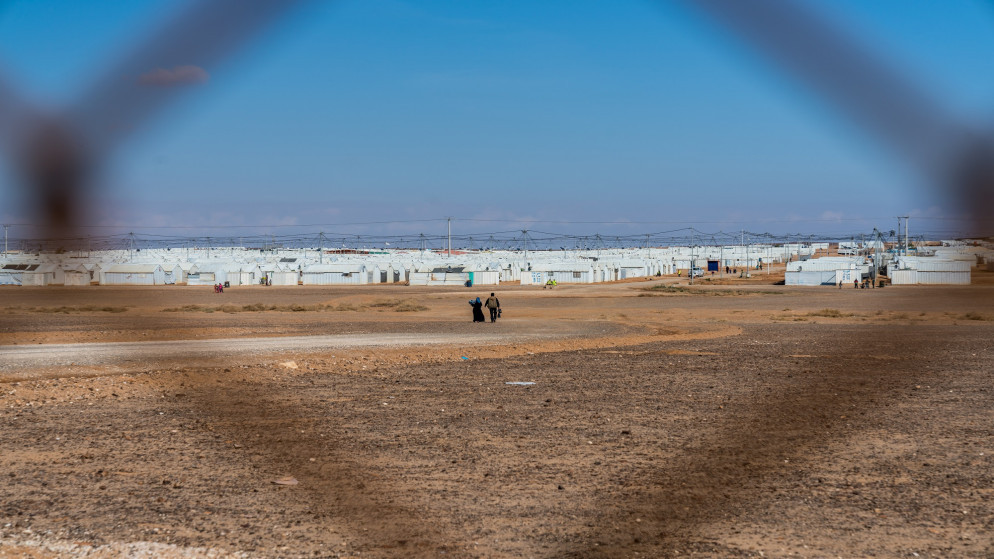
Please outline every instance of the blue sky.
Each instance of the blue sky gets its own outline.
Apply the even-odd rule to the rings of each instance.
[[[411,221],[453,216],[460,230],[498,231],[529,226],[548,231],[638,233],[692,226],[705,231],[749,229],[758,232],[843,233],[893,228],[897,214],[911,213],[924,230],[953,229],[958,213],[953,201],[923,184],[912,168],[742,42],[684,2],[562,0],[481,2],[448,0],[347,0],[318,3],[276,26],[224,64],[204,69],[210,79],[184,88],[183,97],[122,146],[103,175],[97,223],[124,227],[187,226],[193,235],[207,226],[258,225],[260,234],[315,223],[317,230],[418,232],[423,226]],[[827,0],[807,2],[901,69],[970,124],[987,124],[994,112],[994,10],[981,1]],[[90,2],[15,0],[0,8],[0,71],[32,102],[52,108],[71,104],[81,91],[175,9],[174,3],[154,0]],[[0,194],[0,217],[6,222],[24,222],[21,190],[6,164]]]

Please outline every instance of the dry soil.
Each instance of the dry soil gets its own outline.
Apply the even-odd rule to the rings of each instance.
[[[671,279],[615,284],[497,289],[505,313],[496,324],[472,324],[467,300],[490,290],[398,287],[244,287],[216,295],[208,288],[2,288],[0,301],[0,556],[9,557],[808,557],[994,557],[994,475],[992,471],[994,287],[798,288],[726,281],[724,285],[691,286]]]

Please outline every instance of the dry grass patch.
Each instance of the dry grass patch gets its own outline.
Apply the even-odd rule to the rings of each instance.
[[[424,311],[429,309],[425,306],[412,299],[403,300],[394,307],[395,312],[419,312]]]
[[[959,317],[965,320],[982,321],[990,321],[994,320],[994,317],[984,315],[974,312],[969,312],[964,314]]]
[[[803,316],[812,317],[840,318],[851,317],[856,315],[853,313],[843,313],[837,309],[826,308],[820,310],[807,313]]]
[[[215,306],[195,305],[186,305],[179,307],[165,308],[161,312],[200,312],[209,313],[220,312],[229,313],[252,312],[314,312],[328,310],[328,306],[322,305],[267,305],[258,303],[239,306],[228,304]]]
[[[711,288],[705,289],[697,287],[674,285],[668,285],[659,284],[641,289],[645,292],[638,295],[642,297],[665,296],[688,296],[692,295],[713,296],[741,296],[764,295],[779,295],[784,293],[781,291],[753,291],[738,289],[733,289]]]
[[[253,312],[353,312],[362,311],[372,308],[380,309],[391,308],[397,312],[417,312],[429,309],[412,299],[404,300],[382,300],[366,305],[355,305],[350,303],[302,305],[298,304],[282,305],[268,305],[260,303],[249,304],[240,306],[227,304],[214,306],[204,305],[186,305],[162,309],[162,312],[197,312],[210,313],[219,312],[230,313]]]
[[[391,308],[396,312],[417,312],[429,309],[414,299],[390,299],[388,300],[378,300],[367,305],[370,307],[380,309]]]
[[[17,312],[26,312],[52,314],[70,314],[91,312],[121,313],[126,311],[131,307],[125,306],[110,306],[82,305],[80,306],[39,307],[10,307],[4,311],[8,313]]]

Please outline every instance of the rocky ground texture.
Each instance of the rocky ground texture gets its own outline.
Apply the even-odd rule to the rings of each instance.
[[[799,289],[770,286],[665,287],[660,281],[603,286],[502,289],[506,318],[496,324],[470,324],[467,292],[412,288],[232,289],[228,310],[163,310],[217,304],[212,295],[188,289],[4,290],[0,305],[0,356],[26,344],[214,339],[339,334],[366,336],[419,332],[427,338],[472,333],[472,343],[325,346],[195,355],[136,355],[110,364],[0,366],[0,557],[760,557],[988,557],[994,555],[994,345],[994,288]],[[242,310],[264,297],[266,304],[302,306],[304,310]],[[422,309],[397,312],[398,301],[412,301]]]

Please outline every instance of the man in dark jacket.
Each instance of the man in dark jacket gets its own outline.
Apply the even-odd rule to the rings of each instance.
[[[500,307],[499,299],[495,295],[494,293],[491,293],[489,298],[486,301],[485,306],[489,309],[490,313],[491,323],[495,322],[498,316]]]

